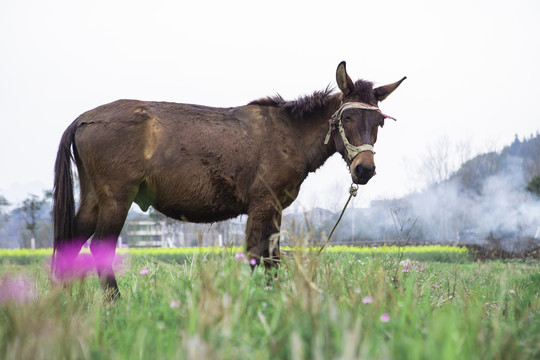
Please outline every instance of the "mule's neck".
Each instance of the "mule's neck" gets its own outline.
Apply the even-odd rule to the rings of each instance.
[[[329,121],[331,117],[339,108],[341,104],[341,94],[335,94],[330,97],[325,107],[314,113],[309,115],[307,121],[303,122],[302,133],[300,137],[306,150],[306,156],[308,172],[312,172],[322,166],[329,157],[336,153],[336,148],[333,140],[329,141],[328,144],[324,144],[325,138],[329,130]]]

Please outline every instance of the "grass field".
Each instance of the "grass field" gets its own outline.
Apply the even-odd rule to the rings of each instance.
[[[249,265],[238,254],[241,249],[157,250],[134,250],[123,252],[119,280],[122,297],[116,304],[105,301],[97,279],[92,275],[67,289],[49,286],[46,259],[51,251],[0,251],[0,359],[375,359],[540,359],[540,266],[537,261],[474,262],[466,250],[452,247],[393,248],[358,248],[332,247],[317,257],[315,249],[292,250],[276,273],[269,277],[261,268],[252,272]]]

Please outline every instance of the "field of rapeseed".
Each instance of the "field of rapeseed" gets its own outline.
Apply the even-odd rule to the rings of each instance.
[[[466,262],[472,259],[466,247],[434,245],[432,246],[393,246],[371,247],[339,246],[329,246],[325,251],[334,254],[338,253],[343,254],[350,254],[358,256],[390,256],[399,255],[409,259],[454,262]],[[195,255],[202,255],[226,253],[233,254],[243,252],[243,247],[185,247],[181,248],[143,248],[121,249],[117,250],[117,254],[121,257],[125,256],[151,258],[155,260],[159,260],[169,262],[182,262]],[[9,263],[22,265],[45,261],[49,259],[52,253],[52,249],[39,249],[35,250],[25,249],[0,249],[0,263]],[[319,248],[295,248],[296,250],[307,251],[317,251]],[[284,246],[281,250],[287,253],[292,251],[292,247]],[[82,252],[88,252],[87,248]]]
[[[475,359],[530,359],[540,357],[540,302],[539,298],[540,266],[536,261],[500,261],[474,262],[466,249],[451,247],[408,248],[404,247],[360,248],[329,247],[319,257],[315,248],[289,249],[276,273],[266,274],[262,268],[252,272],[240,248],[150,249],[119,251],[119,282],[122,298],[114,303],[105,301],[97,279],[92,274],[66,288],[51,286],[46,269],[50,251],[0,251],[0,359],[49,359],[53,358],[96,359],[252,359],[351,359],[358,358],[381,359]]]

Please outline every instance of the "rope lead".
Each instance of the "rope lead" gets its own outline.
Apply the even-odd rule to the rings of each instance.
[[[329,242],[334,232],[342,218],[347,207],[352,197],[356,197],[358,190],[358,185],[353,183],[350,188],[349,191],[350,194],[348,199],[336,223],[332,229],[327,239],[321,247],[318,252],[317,255],[318,256]]]

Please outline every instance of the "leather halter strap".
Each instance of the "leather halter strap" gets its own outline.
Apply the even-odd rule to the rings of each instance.
[[[371,144],[362,144],[359,146],[351,145],[347,138],[341,119],[343,112],[348,109],[356,108],[358,109],[373,110],[378,112],[386,118],[396,120],[396,119],[381,112],[381,110],[376,106],[374,106],[360,102],[348,102],[341,105],[341,106],[331,117],[329,121],[329,130],[325,139],[324,144],[328,144],[332,133],[336,126],[336,125],[344,144],[349,162],[351,162],[360,152],[369,151],[375,153]]]

